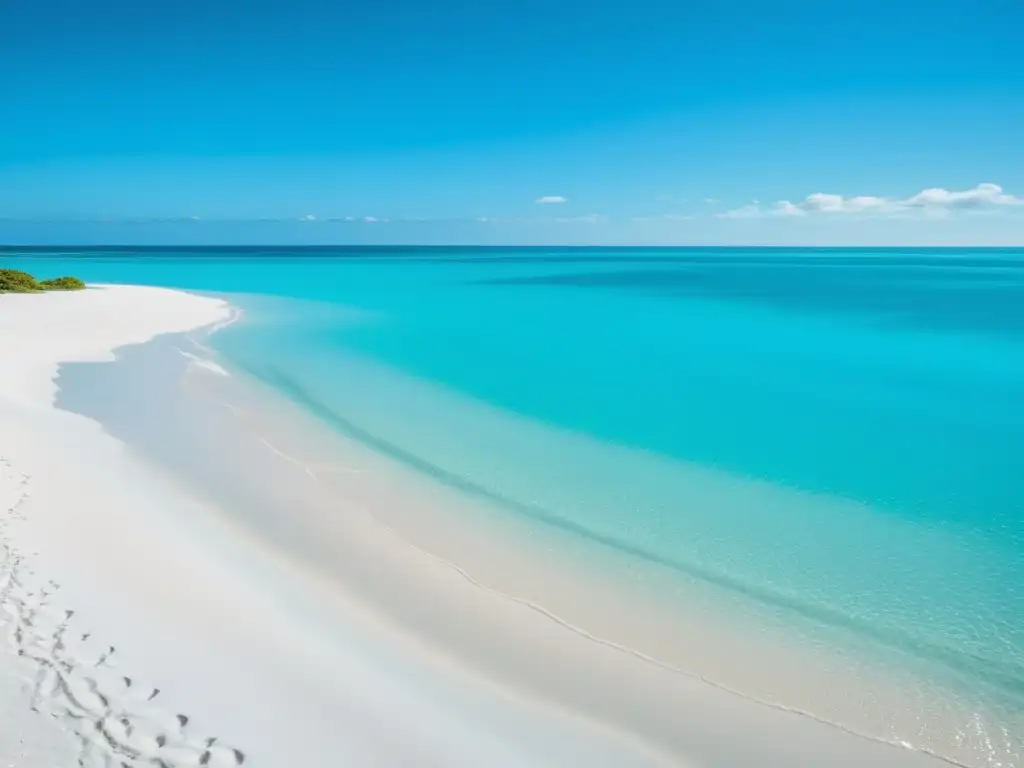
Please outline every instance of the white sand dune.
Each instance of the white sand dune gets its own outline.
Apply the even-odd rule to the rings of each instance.
[[[343,766],[562,766],[595,768],[661,766],[925,766],[942,764],[926,755],[871,741],[796,714],[761,705],[685,676],[672,674],[627,652],[573,631],[527,604],[483,588],[441,560],[408,546],[371,516],[353,512],[328,520],[303,513],[317,542],[299,536],[300,505],[313,499],[309,468],[263,442],[217,479],[238,492],[208,496],[133,452],[88,418],[54,407],[58,363],[112,360],[114,348],[228,321],[231,309],[223,301],[155,288],[108,286],[71,294],[0,297],[0,628],[7,639],[0,649],[0,767],[116,766],[313,768]],[[252,527],[237,523],[259,505],[225,514],[224,498],[266,498],[275,515]],[[325,552],[344,561],[352,589],[309,564]],[[334,479],[365,478],[359,466],[344,466]],[[378,608],[386,604],[407,614],[400,622]],[[225,370],[205,365],[200,370],[224,381]],[[423,638],[449,636],[448,648]]]

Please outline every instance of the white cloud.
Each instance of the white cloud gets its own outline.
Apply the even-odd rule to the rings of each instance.
[[[971,189],[957,192],[939,188],[926,189],[903,202],[906,206],[941,207],[951,209],[966,209],[983,208],[991,206],[1019,206],[1024,205],[1024,198],[1019,198],[1005,192],[999,185],[991,183],[982,183]]]
[[[594,213],[590,214],[572,217],[561,217],[554,219],[558,223],[576,223],[597,224],[606,221],[606,217],[599,214]]]
[[[379,220],[375,217],[371,216],[365,216],[362,220],[367,223],[374,223],[378,221]]]
[[[309,214],[306,215],[299,218],[300,221],[304,221],[308,222],[315,221],[317,217],[313,215]]]
[[[837,194],[813,193],[800,202],[782,200],[767,208],[763,207],[756,200],[751,204],[716,215],[723,218],[753,218],[787,216],[802,216],[810,214],[856,214],[900,217],[912,214],[931,216],[943,216],[955,211],[966,210],[972,211],[993,210],[1010,206],[1024,206],[1024,199],[1007,193],[998,184],[982,183],[971,189],[960,191],[952,191],[941,188],[927,189],[904,199],[863,195],[846,197]]]
[[[806,215],[806,211],[798,205],[795,205],[788,201],[779,201],[771,211],[771,214],[777,216],[802,216]]]
[[[535,203],[540,204],[559,204],[569,202],[566,197],[559,195],[546,195],[535,200]]]
[[[882,210],[894,204],[885,198],[873,196],[856,196],[845,198],[841,195],[821,193],[813,193],[800,203],[794,204],[787,201],[782,201],[777,205],[784,206],[791,206],[799,210],[807,212],[840,213],[852,213],[875,210]]]

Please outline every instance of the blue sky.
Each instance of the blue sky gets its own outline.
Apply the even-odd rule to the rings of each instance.
[[[1017,0],[863,2],[594,0],[587,4],[540,2],[240,0],[186,0],[158,5],[130,0],[17,0],[0,4],[0,242],[80,243],[417,242],[543,243],[1024,244],[1024,5]]]

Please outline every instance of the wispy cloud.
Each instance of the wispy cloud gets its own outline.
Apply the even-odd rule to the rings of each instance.
[[[600,214],[592,213],[592,214],[570,217],[560,217],[555,219],[556,222],[565,224],[570,223],[575,223],[598,224],[607,221],[606,217]]]
[[[747,205],[721,213],[714,215],[720,218],[737,219],[758,218],[771,214],[762,209],[758,203],[752,203]]]
[[[693,220],[695,217],[691,215],[675,214],[660,214],[662,215],[640,216],[632,217],[631,220],[634,223],[648,223],[662,221],[684,221]]]
[[[535,201],[536,204],[559,204],[568,202],[568,198],[560,195],[548,195],[539,197]]]
[[[868,195],[848,196],[826,193],[813,193],[796,203],[784,199],[766,207],[755,201],[748,205],[715,215],[724,218],[798,217],[811,215],[834,214],[842,215],[857,214],[869,216],[904,216],[909,215],[944,216],[957,211],[973,211],[996,210],[1007,207],[1024,206],[1024,199],[1005,192],[1001,186],[991,183],[982,183],[973,188],[955,192],[942,188],[930,188],[906,198],[894,198]]]

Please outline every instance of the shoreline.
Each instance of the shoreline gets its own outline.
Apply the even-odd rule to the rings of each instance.
[[[913,687],[927,678],[908,676],[902,689],[890,677],[895,669],[863,664],[864,660],[806,644],[787,627],[736,620],[709,603],[729,599],[723,590],[702,594],[693,591],[668,601],[650,598],[651,572],[641,578],[643,592],[624,587],[618,580],[626,572],[603,556],[610,573],[595,571],[587,553],[573,553],[560,529],[550,537],[537,537],[536,526],[513,523],[499,509],[488,512],[478,499],[466,499],[370,447],[341,437],[299,405],[286,401],[266,383],[246,380],[244,387],[266,390],[241,410],[251,421],[255,435],[260,417],[275,416],[260,437],[269,449],[334,489],[336,497],[357,504],[403,546],[439,563],[479,588],[501,599],[526,606],[581,639],[606,646],[673,675],[683,676],[752,704],[798,716],[867,741],[930,756],[946,764],[982,765],[973,749],[987,738],[980,718],[976,723],[962,706],[945,707],[942,687],[920,691]],[[848,715],[862,705],[861,719],[848,723],[788,702],[792,680],[802,687],[796,695],[805,695],[808,686],[836,690]],[[904,740],[899,728],[889,736],[889,718],[898,711],[903,726],[913,727],[919,713],[929,714],[928,733],[947,737],[937,748]],[[703,674],[690,663],[672,663],[688,653],[720,672],[730,666],[730,677]],[[958,753],[956,735],[966,726],[978,729]],[[686,614],[663,622],[659,614],[682,607]],[[389,601],[375,593],[365,600],[383,609]],[[212,386],[219,381],[229,388],[235,381],[201,376]],[[622,553],[611,549],[608,553],[630,567]],[[532,588],[545,595],[539,602],[528,596]],[[554,586],[567,587],[551,604]],[[586,603],[579,622],[570,618]],[[464,656],[473,657],[473,648],[461,647]],[[637,622],[641,633],[624,632]],[[493,671],[496,676],[508,678],[507,671]],[[579,698],[573,703],[586,709],[588,705]],[[773,690],[787,694],[773,699]],[[747,686],[727,682],[742,679]],[[423,626],[409,629],[422,634]]]
[[[80,747],[75,757],[89,768],[114,759],[133,768],[161,760],[170,767],[200,764],[214,766],[367,765],[667,765],[646,748],[569,714],[520,700],[488,683],[458,674],[376,621],[351,601],[236,527],[204,495],[188,492],[165,469],[141,459],[97,422],[51,406],[57,362],[110,360],[153,336],[206,326],[222,317],[223,302],[160,289],[120,287],[87,293],[86,313],[81,299],[52,311],[38,305],[27,310],[0,303],[3,320],[35,321],[50,343],[26,333],[19,343],[35,349],[32,367],[9,347],[3,357],[35,373],[0,395],[0,415],[5,427],[3,451],[16,471],[31,475],[33,486],[11,538],[39,579],[21,584],[28,596],[52,581],[60,591],[26,607],[46,613],[45,620],[29,625],[18,611],[4,632],[40,651],[34,675],[48,677],[40,705]]]
[[[590,562],[590,542],[583,546],[558,526],[543,536],[531,521],[519,526],[503,509],[488,510],[484,495],[467,502],[459,482],[454,492],[436,482],[439,472],[424,471],[392,450],[380,450],[377,439],[358,442],[358,431],[342,436],[322,422],[334,416],[307,413],[306,402],[288,402],[270,382],[244,381],[265,391],[246,411],[252,418],[276,416],[265,424],[282,453],[317,470],[326,460],[363,468],[354,476],[326,471],[320,479],[333,487],[339,498],[355,498],[408,545],[427,553],[512,601],[527,603],[573,631],[750,701],[808,718],[869,740],[916,750],[953,764],[996,766],[1015,763],[1019,759],[1022,731],[1014,708],[980,696],[979,690],[958,690],[955,667],[938,669],[911,650],[882,645],[887,657],[863,656],[850,648],[860,639],[839,625],[824,636],[797,632],[789,617],[769,611],[755,614],[729,590],[697,583],[699,577],[680,590],[678,573],[658,574],[658,567],[637,569],[628,554],[611,547]],[[816,496],[730,478],[710,490],[754,501],[762,486],[770,494],[767,508],[801,505],[809,523],[818,512]],[[556,444],[550,455],[575,456],[594,448],[546,427],[526,445]],[[903,543],[945,534],[921,532],[889,522],[891,537]],[[428,386],[411,385],[399,391],[408,400],[437,398]],[[488,407],[473,406],[473,413],[459,412],[458,419],[493,420]],[[610,450],[606,465],[610,470],[628,459],[628,451]],[[855,518],[872,513],[851,502],[844,502],[843,513]],[[330,431],[329,447],[316,446],[310,435]],[[382,390],[396,385],[384,377],[370,380]],[[902,543],[895,549],[873,554],[875,560],[908,548]],[[360,362],[350,359],[343,368],[355,374]],[[387,603],[377,595],[367,599],[378,606]],[[380,477],[359,488],[360,478]],[[673,611],[681,614],[664,621],[662,614]],[[482,430],[507,434],[485,423]],[[658,589],[675,594],[651,597]],[[971,684],[973,670],[961,670]],[[559,595],[553,590],[574,581]],[[277,443],[279,437],[292,438],[292,443]]]
[[[113,366],[81,366],[113,387],[88,394],[73,366],[61,365],[61,411],[43,405],[41,376],[14,391],[16,407],[32,406],[33,418],[78,424],[84,440],[61,457],[111,475],[99,483],[105,495],[126,498],[117,486],[136,476],[130,504],[88,510],[120,538],[113,546],[65,508],[70,496],[41,490],[25,513],[38,516],[19,536],[53,575],[58,571],[75,608],[105,627],[129,666],[161,675],[162,691],[200,707],[179,740],[186,743],[195,729],[225,728],[235,742],[208,758],[210,765],[252,765],[281,766],[295,739],[305,739],[304,765],[327,765],[344,750],[367,765],[398,765],[394,745],[372,744],[404,735],[417,745],[418,765],[478,764],[483,755],[494,765],[667,765],[672,764],[759,765],[938,765],[943,761],[840,731],[837,727],[741,698],[697,679],[679,680],[616,648],[585,641],[538,605],[513,605],[456,563],[423,548],[418,556],[402,550],[400,535],[365,507],[409,498],[374,486],[385,466],[357,451],[344,458],[360,462],[330,475],[325,487],[311,487],[316,473],[286,446],[264,436],[262,447],[231,423],[238,417],[196,406],[210,392],[239,382],[171,345],[144,339],[138,326]],[[454,524],[456,516],[433,517],[440,507],[422,482],[409,487],[442,535],[465,545]],[[153,336],[211,326],[198,313],[168,328],[168,315],[152,319]],[[323,713],[346,712],[352,729],[376,727],[353,741],[332,731],[345,727]],[[224,302],[166,290],[203,311],[227,312]],[[99,423],[68,412],[68,397],[77,389],[83,394],[73,410],[109,409]],[[75,354],[69,345],[51,354],[110,362],[112,348]],[[223,656],[237,653],[261,664],[264,679],[246,679],[246,665]],[[445,704],[432,724],[424,724],[423,697]],[[257,724],[273,712],[287,733],[260,733]],[[176,356],[195,397],[188,401],[174,377]],[[144,413],[154,414],[129,440],[117,435]],[[342,692],[359,672],[367,687],[359,698]],[[239,703],[239,691],[289,700]],[[312,657],[319,660],[302,676],[286,669]],[[255,651],[253,633],[269,633],[275,637]],[[124,287],[111,290],[124,296],[161,290]],[[342,497],[347,502],[344,520],[330,514]],[[124,378],[130,357],[142,357],[136,373]],[[0,391],[0,418],[11,418],[5,395]],[[257,396],[245,405],[268,419]],[[102,573],[82,578],[100,557]],[[82,332],[81,318],[74,318],[68,336]],[[469,662],[461,655],[475,642],[477,655]],[[376,723],[372,712],[389,713],[386,724]],[[139,508],[162,498],[160,511]],[[148,577],[126,584],[125,572]],[[39,443],[38,459],[55,446]],[[162,314],[137,303],[137,313]],[[524,738],[539,745],[523,752]],[[391,712],[403,701],[403,718]],[[295,416],[283,409],[274,418]]]

